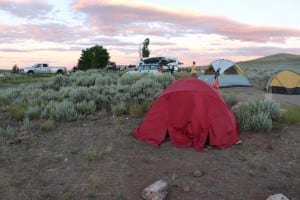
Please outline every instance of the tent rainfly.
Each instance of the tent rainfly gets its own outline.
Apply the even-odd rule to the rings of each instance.
[[[220,59],[212,62],[207,70],[205,70],[204,75],[199,76],[198,78],[210,84],[213,84],[214,80],[214,74],[217,70],[218,68],[222,69],[220,71],[221,76],[220,74],[219,78],[220,82],[220,87],[228,87],[247,86],[251,86],[251,85],[247,77],[243,75],[243,72],[240,67],[233,62],[229,60],[225,59]]]
[[[293,71],[285,70],[280,70],[276,72],[274,72],[274,73],[269,80],[266,86],[267,91],[271,93],[287,94],[292,95],[299,95],[300,93],[300,75],[297,73]]]
[[[239,136],[237,123],[234,115],[229,108],[220,95],[212,86],[201,80],[193,78],[184,78],[176,81],[167,87],[153,103],[139,128],[135,129],[133,132],[133,136],[140,140],[144,141],[152,146],[157,147],[169,136],[173,144],[178,147],[194,147],[197,151],[201,151],[204,147],[206,143],[217,148],[225,148],[230,146],[239,141]]]

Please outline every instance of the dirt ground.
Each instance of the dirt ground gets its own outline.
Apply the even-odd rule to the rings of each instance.
[[[18,138],[0,138],[0,199],[14,200],[25,199],[93,199],[116,200],[130,200],[141,199],[141,191],[147,186],[160,179],[166,180],[169,185],[167,200],[186,200],[207,199],[242,200],[265,199],[271,194],[282,193],[292,200],[300,199],[300,126],[286,127],[281,132],[263,133],[241,133],[242,144],[236,145],[230,148],[222,150],[207,148],[200,153],[191,148],[175,148],[168,139],[157,149],[137,140],[131,136],[131,131],[136,128],[142,122],[142,118],[132,118],[128,116],[115,117],[98,114],[91,116],[86,120],[69,123],[59,124],[55,131],[43,134],[35,124],[31,130],[22,130],[20,123],[10,121],[8,111],[2,110],[0,114],[0,123],[7,123],[19,130]],[[220,93],[230,95],[236,95],[240,101],[249,101],[264,97],[265,92],[252,86],[251,88],[223,88]],[[272,98],[282,104],[300,104],[299,96],[272,95]]]

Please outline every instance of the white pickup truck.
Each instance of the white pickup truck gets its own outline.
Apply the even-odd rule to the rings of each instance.
[[[66,67],[60,66],[49,66],[48,64],[44,63],[37,63],[30,67],[27,67],[20,69],[21,74],[22,73],[30,74],[39,73],[52,73],[65,74],[67,70]]]

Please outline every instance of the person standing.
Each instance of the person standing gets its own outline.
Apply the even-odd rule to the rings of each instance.
[[[173,76],[174,75],[174,71],[175,69],[174,65],[171,65],[170,72]]]
[[[161,62],[159,62],[158,67],[158,71],[159,73],[163,73],[163,63]]]
[[[214,82],[213,87],[218,90],[220,86],[219,78],[220,74],[220,72],[221,68],[219,67],[215,73],[214,77],[215,81]]]
[[[191,71],[192,77],[197,78],[198,76],[197,70],[196,63],[197,62],[193,61],[193,66],[192,64]]]

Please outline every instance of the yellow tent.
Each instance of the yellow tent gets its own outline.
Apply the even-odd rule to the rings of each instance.
[[[291,71],[286,70],[282,70],[275,73],[274,74],[270,79],[267,84],[267,90],[272,93],[289,94],[300,94],[300,76],[298,73]]]

